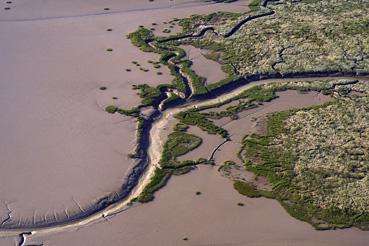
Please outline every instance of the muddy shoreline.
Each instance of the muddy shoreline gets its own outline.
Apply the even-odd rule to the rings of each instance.
[[[150,176],[150,166],[157,164],[152,162],[153,158],[149,153],[150,146],[157,144],[152,141],[151,133],[154,126],[163,118],[163,114],[173,109],[183,110],[187,108],[196,106],[198,104],[205,103],[209,100],[214,99],[223,100],[218,97],[223,97],[234,92],[244,86],[252,86],[258,82],[262,83],[265,79],[266,83],[273,82],[268,80],[278,79],[281,81],[288,79],[334,78],[345,76],[345,77],[356,78],[360,76],[368,75],[369,73],[346,72],[338,71],[329,71],[325,72],[306,72],[286,74],[282,75],[277,73],[276,74],[254,75],[239,78],[227,84],[217,88],[204,95],[197,95],[190,98],[186,94],[186,98],[182,98],[163,104],[163,107],[159,109],[159,105],[167,98],[168,87],[161,90],[161,95],[154,103],[154,111],[144,121],[142,129],[140,129],[136,151],[136,155],[137,161],[127,178],[126,182],[122,185],[120,190],[99,200],[95,205],[83,212],[74,214],[66,219],[29,226],[9,225],[0,226],[0,230],[18,233],[33,231],[55,227],[71,226],[73,224],[78,225],[85,220],[100,219],[113,214],[105,211],[115,206],[125,202],[134,197],[132,194],[139,184],[144,185],[144,181],[148,180]],[[198,34],[191,34],[191,37],[200,37],[212,28],[202,29]],[[184,77],[188,88],[190,88],[188,80]],[[160,42],[166,42],[174,39],[167,39]],[[237,24],[241,26],[247,22],[247,21]],[[182,36],[177,39],[187,38]],[[156,159],[161,158],[156,155]],[[264,4],[269,2],[265,0]]]
[[[166,105],[166,109],[162,112],[157,109],[143,122],[145,122],[140,134],[140,142],[137,146],[136,152],[139,158],[137,164],[129,175],[126,183],[122,185],[122,188],[119,193],[114,193],[110,196],[108,196],[98,202],[94,208],[88,210],[83,213],[77,214],[65,220],[39,225],[33,225],[29,227],[5,226],[1,227],[2,231],[6,235],[9,233],[21,233],[42,230],[47,230],[55,227],[59,228],[64,226],[68,227],[74,224],[77,225],[84,220],[88,220],[92,217],[96,219],[101,219],[109,215],[109,213],[105,213],[104,211],[128,200],[135,198],[130,196],[142,179],[149,180],[150,174],[145,173],[152,170],[148,167],[156,164],[149,161],[154,158],[150,156],[149,152],[150,147],[154,144],[151,141],[151,131],[154,125],[161,121],[165,121],[167,116],[163,118],[163,114],[167,115],[169,111],[171,115],[183,110],[194,107],[198,104],[204,105],[209,104],[211,100],[217,100],[222,101],[234,96],[231,92],[236,93],[241,93],[227,88],[224,92],[215,96],[211,94],[207,97],[203,97],[200,99],[193,99],[183,100],[174,104]],[[282,82],[284,79],[273,81],[273,77],[269,79],[261,80],[244,80],[249,81],[237,87],[237,89],[242,91],[246,89],[241,87],[251,87],[256,84],[279,82]],[[338,77],[327,76],[329,77],[319,77],[321,78],[330,79],[330,78],[334,79]],[[349,78],[358,78],[355,76],[346,76]],[[309,76],[305,79],[312,79]],[[297,77],[295,78],[304,79],[301,77]],[[218,98],[222,96],[226,98]],[[156,157],[157,159],[161,157]],[[141,181],[141,186],[143,185]]]

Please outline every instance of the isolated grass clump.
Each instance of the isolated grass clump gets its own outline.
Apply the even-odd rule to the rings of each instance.
[[[110,105],[106,107],[105,110],[107,112],[113,114],[117,112],[118,108],[119,107],[112,105]]]

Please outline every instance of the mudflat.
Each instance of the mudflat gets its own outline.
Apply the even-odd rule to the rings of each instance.
[[[1,75],[0,105],[3,115],[0,125],[0,218],[2,227],[19,227],[24,228],[61,222],[95,207],[99,200],[120,190],[135,163],[128,155],[135,150],[137,121],[126,116],[105,113],[105,106],[112,105],[128,108],[138,105],[140,100],[131,85],[146,83],[152,86],[167,83],[172,79],[166,67],[154,68],[151,61],[159,59],[157,54],[140,52],[125,36],[142,25],[151,27],[156,35],[168,35],[181,31],[176,25],[169,33],[162,30],[169,28],[168,21],[194,14],[204,14],[219,11],[246,11],[247,1],[238,1],[227,4],[204,1],[169,0],[87,1],[28,0],[19,2],[13,1],[9,10],[0,10],[0,69]],[[232,140],[221,147],[215,155],[215,166],[199,166],[189,174],[182,176],[173,176],[166,187],[155,194],[155,201],[147,204],[136,203],[128,209],[110,216],[103,216],[94,223],[61,230],[56,233],[36,233],[25,236],[27,243],[20,243],[20,238],[0,238],[0,245],[211,245],[367,245],[369,233],[355,229],[328,231],[316,231],[308,224],[291,217],[276,201],[262,198],[251,199],[239,194],[233,189],[231,181],[221,176],[217,170],[224,161],[230,160],[239,161],[236,156],[241,139],[246,133],[263,130],[263,118],[269,113],[293,108],[321,104],[329,99],[317,93],[300,94],[296,90],[278,93],[279,98],[241,113],[238,121],[223,119],[215,122],[230,132]],[[194,70],[208,79],[208,84],[223,77],[220,65],[204,59],[201,50],[187,46],[188,54],[194,63]],[[180,157],[179,160],[205,158],[223,141],[218,135],[208,135],[196,127],[190,127],[188,132],[203,137],[203,143],[199,148]],[[178,120],[164,113],[161,121],[156,126],[153,145],[161,146]],[[156,162],[160,159],[160,151],[153,151]]]
[[[45,236],[34,235],[27,242],[28,244],[61,245],[115,245],[119,244],[130,245],[261,245],[279,245],[297,245],[301,246],[316,245],[320,246],[337,245],[349,245],[353,244],[361,246],[366,245],[369,235],[365,232],[356,229],[329,231],[317,231],[308,224],[292,218],[276,201],[267,199],[250,199],[235,192],[230,181],[220,176],[216,167],[202,166],[186,175],[173,178],[166,187],[157,193],[155,201],[147,204],[139,205],[117,215],[106,221],[75,231]],[[244,203],[243,207],[236,205],[239,203]],[[195,194],[199,191],[200,195]]]
[[[140,101],[131,85],[146,83],[154,85],[170,81],[169,71],[165,68],[154,69],[148,61],[158,59],[156,54],[143,53],[133,46],[126,36],[140,25],[149,25],[153,22],[162,22],[196,13],[207,13],[219,10],[239,9],[246,2],[231,4],[211,4],[200,1],[176,1],[158,0],[154,2],[143,1],[13,1],[9,6],[9,10],[0,9],[0,29],[1,53],[0,65],[1,79],[0,106],[4,116],[0,123],[0,155],[1,171],[0,175],[1,215],[3,226],[28,226],[45,224],[61,221],[94,207],[101,198],[120,190],[135,161],[126,156],[134,150],[136,122],[128,117],[107,114],[104,109],[111,104],[126,108],[137,105]],[[138,68],[150,69],[146,73]],[[131,62],[139,62],[140,68]]]

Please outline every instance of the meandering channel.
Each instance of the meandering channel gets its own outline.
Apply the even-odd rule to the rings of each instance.
[[[260,85],[285,81],[293,81],[297,79],[264,79],[266,80],[261,80],[250,82],[241,86],[236,89],[215,98],[202,99],[187,101],[179,106],[168,108],[164,111],[161,114],[157,120],[154,120],[150,128],[146,133],[149,135],[150,143],[148,147],[147,154],[149,160],[149,164],[142,175],[141,175],[138,183],[130,194],[126,198],[115,203],[89,216],[51,226],[28,228],[24,228],[4,229],[0,231],[0,237],[5,237],[22,235],[45,234],[73,229],[82,227],[94,222],[107,219],[128,208],[132,199],[138,196],[150,181],[154,174],[155,170],[158,166],[163,148],[164,143],[162,140],[162,130],[174,119],[174,115],[180,112],[193,108],[219,103],[230,99],[238,95],[244,91],[256,85]],[[350,79],[355,78],[355,76],[343,77],[332,77],[330,76],[323,79]],[[298,80],[314,80],[314,78],[307,77],[305,78],[301,78]]]
[[[177,113],[193,108],[219,103],[230,99],[255,85],[259,85],[290,80],[294,80],[298,78],[305,80],[312,80],[312,77],[319,77],[327,79],[341,78],[343,76],[348,76],[346,78],[352,78],[357,76],[356,72],[348,73],[343,73],[339,71],[328,72],[296,73],[283,75],[279,74],[273,74],[242,77],[235,80],[224,86],[218,88],[205,95],[197,97],[191,97],[193,90],[191,85],[186,85],[191,91],[177,101],[162,105],[168,96],[168,89],[163,89],[161,98],[154,105],[155,110],[145,121],[139,139],[139,143],[136,152],[139,158],[138,162],[128,178],[128,180],[123,186],[118,197],[107,197],[101,200],[95,209],[68,220],[46,225],[35,226],[26,228],[4,228],[0,230],[0,236],[17,236],[21,235],[25,239],[27,235],[38,234],[44,234],[72,229],[82,227],[91,223],[108,218],[115,215],[130,206],[131,201],[139,195],[152,178],[160,160],[163,148],[162,131],[169,123]],[[229,37],[250,20],[262,17],[274,13],[268,12],[269,14],[261,14],[244,19],[231,29],[225,36]],[[206,27],[198,33],[176,37],[176,40],[192,37],[197,38],[204,36],[209,31],[214,31],[213,27]],[[159,41],[162,43],[174,40],[174,38],[170,38]],[[266,8],[269,1],[265,0],[262,6]],[[185,80],[190,83],[188,77],[182,74]],[[175,58],[175,56],[167,60],[175,65],[171,60]],[[153,40],[149,41],[150,45]]]

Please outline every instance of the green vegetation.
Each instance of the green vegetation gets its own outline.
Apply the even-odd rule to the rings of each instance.
[[[276,92],[278,91],[287,89],[287,87],[276,87],[267,89],[261,86],[255,86],[250,89],[233,98],[225,102],[229,103],[230,101],[239,100],[237,105],[228,107],[226,110],[219,112],[215,112],[203,113],[201,114],[210,119],[220,119],[224,117],[229,117],[233,120],[238,120],[238,113],[242,112],[242,111],[257,107],[258,102],[259,103],[271,101],[272,99],[276,98]],[[219,106],[224,105],[224,103],[216,105]],[[241,100],[245,98],[247,100]]]
[[[345,83],[332,82],[327,84],[337,84],[331,88],[336,92],[344,91],[336,101],[313,107],[276,113],[269,116],[266,135],[252,134],[244,138],[241,154],[247,170],[253,172],[256,176],[265,176],[273,186],[272,194],[292,216],[308,222],[320,229],[341,228],[355,226],[364,229],[369,229],[368,210],[369,201],[368,197],[369,191],[366,184],[369,159],[368,151],[369,147],[369,134],[363,134],[369,132],[369,116],[367,106],[369,102],[369,88],[367,82]],[[240,193],[251,196],[266,196],[250,185],[237,182],[234,186]],[[358,91],[359,95],[347,93],[349,91]],[[318,83],[313,82],[309,84],[315,87]]]
[[[187,60],[182,63],[182,71],[186,74],[187,74],[190,79],[190,83],[192,84],[193,91],[193,95],[200,95],[205,94],[208,92],[205,86],[204,87],[205,78],[203,78],[199,76],[190,68],[192,64],[192,62],[188,60]]]
[[[181,40],[181,42],[214,51],[221,51],[222,55],[219,59],[227,69],[235,69],[234,75],[281,74],[335,71],[348,72],[369,72],[369,62],[368,57],[361,55],[369,52],[369,29],[367,28],[369,3],[358,0],[351,1],[339,0],[317,1],[297,1],[288,0],[275,3],[271,0],[267,6],[274,10],[275,14],[253,20],[247,23],[230,37],[224,36],[234,25],[254,13],[247,13],[236,16],[214,16],[214,15],[191,17],[183,21],[189,30],[196,31],[205,25],[214,27],[215,32],[209,33],[200,39],[191,39]],[[251,10],[258,11],[261,1],[255,0],[250,3]]]
[[[166,167],[172,166],[173,167],[181,166],[183,164],[177,162],[176,159],[179,156],[184,155],[192,150],[196,148],[201,144],[202,140],[198,137],[194,135],[181,131],[175,131],[168,136],[168,139],[164,146],[162,157],[160,162],[161,166]]]
[[[189,125],[193,125],[197,126],[203,130],[210,134],[218,134],[222,136],[223,138],[227,138],[228,136],[228,132],[224,129],[216,125],[210,120],[205,117],[206,116],[201,113],[194,110],[187,110],[189,111],[181,112],[175,116],[178,119],[183,123]]]
[[[185,124],[181,123],[179,123],[174,127],[174,131],[181,132],[186,132],[188,130],[189,126]]]
[[[160,168],[156,168],[155,173],[149,184],[145,187],[143,191],[138,198],[138,201],[142,203],[148,202],[153,200],[154,198],[154,192],[165,186],[167,182],[171,176],[171,171],[162,169]]]
[[[273,198],[273,196],[270,192],[256,189],[252,184],[246,182],[240,181],[236,180],[233,185],[236,190],[241,194],[246,196],[252,198],[262,197]]]
[[[110,105],[106,107],[105,110],[107,112],[113,114],[117,112],[118,108],[119,107],[112,105]]]
[[[215,112],[203,113],[204,116],[210,119],[220,119],[226,117],[230,117],[230,119],[235,120],[239,119],[238,118],[238,113],[242,112],[242,111],[257,107],[255,104],[247,100],[248,101],[244,101],[240,100],[237,105],[229,107],[225,110],[220,112]]]
[[[186,91],[186,84],[185,80],[182,75],[178,72],[179,69],[174,64],[168,63],[167,65],[169,69],[171,74],[174,78],[172,82],[172,83],[176,89],[177,88],[180,92],[185,93]]]
[[[138,94],[142,100],[141,103],[143,106],[152,105],[161,95],[160,89],[152,87],[146,84],[141,84],[139,85],[133,85],[133,89],[135,90],[139,90],[139,92]]]
[[[251,11],[259,11],[260,9],[260,7],[263,2],[263,0],[254,0],[250,1],[249,5],[248,5]]]
[[[105,108],[106,113],[107,112],[113,114],[117,112],[118,113],[123,115],[135,117],[139,117],[139,115],[140,111],[138,107],[136,107],[129,109],[122,109],[118,107],[113,105],[110,105]]]
[[[155,172],[154,176],[149,183],[145,188],[138,198],[138,201],[142,202],[146,202],[150,201],[154,199],[154,192],[155,192],[164,186],[172,175],[181,175],[185,174],[194,169],[198,162],[188,160],[184,161],[178,161],[177,157],[184,155],[192,150],[196,148],[202,143],[202,139],[194,135],[186,133],[187,127],[183,124],[177,124],[174,129],[174,132],[169,135],[168,139],[164,145],[162,156],[160,162],[160,168],[158,167]]]
[[[195,125],[210,134],[218,134],[225,138],[229,137],[228,132],[214,123],[211,119],[226,117],[237,119],[239,112],[275,98],[277,91],[292,89],[303,91],[315,90],[327,95],[334,95],[339,100],[316,107],[277,113],[268,117],[267,132],[263,134],[252,134],[243,138],[241,155],[244,161],[246,169],[258,176],[266,177],[273,187],[271,192],[259,190],[252,184],[235,180],[234,186],[240,193],[253,197],[275,197],[291,215],[312,224],[319,229],[340,228],[355,226],[364,229],[369,229],[368,168],[368,139],[369,125],[368,112],[369,98],[367,85],[356,81],[317,81],[310,82],[293,82],[255,87],[225,102],[179,113],[176,117],[181,122],[170,135],[164,149],[160,165],[150,183],[138,199],[143,202],[154,199],[153,193],[165,185],[171,175],[178,175],[191,171],[198,162],[190,161],[178,161],[177,157],[197,147],[201,142],[197,137],[186,133],[188,125]],[[199,33],[205,26],[214,28],[202,37],[163,42],[168,37],[155,37],[151,31],[142,27],[137,31],[129,35],[131,42],[145,52],[154,52],[160,54],[160,63],[168,67],[174,79],[170,85],[184,95],[188,92],[186,78],[191,84],[193,95],[202,95],[222,87],[244,76],[261,76],[339,72],[346,73],[369,73],[369,41],[368,16],[369,2],[336,0],[319,1],[313,0],[269,2],[269,7],[274,11],[273,15],[257,18],[247,23],[230,36],[225,35],[239,22],[266,9],[260,8],[261,0],[254,0],[250,2],[251,13],[237,14],[217,13],[205,16],[195,15],[177,22],[183,27],[183,32],[169,37],[192,33]],[[185,59],[185,51],[177,46],[186,44],[209,50],[209,58],[218,61],[229,77],[210,85],[204,85],[204,80],[191,69],[191,62]],[[156,88],[144,86],[140,93],[149,105],[155,97]],[[201,113],[204,109],[221,106],[238,99],[238,104],[220,112]],[[112,113],[129,113],[114,106],[110,106],[105,109]],[[167,101],[179,99],[173,93]]]
[[[150,39],[154,38],[154,36],[153,32],[143,27],[140,27],[138,30],[132,33],[131,33],[127,36],[131,41],[132,43],[143,51],[146,52],[155,52],[157,53],[158,51],[146,43],[146,39]]]

